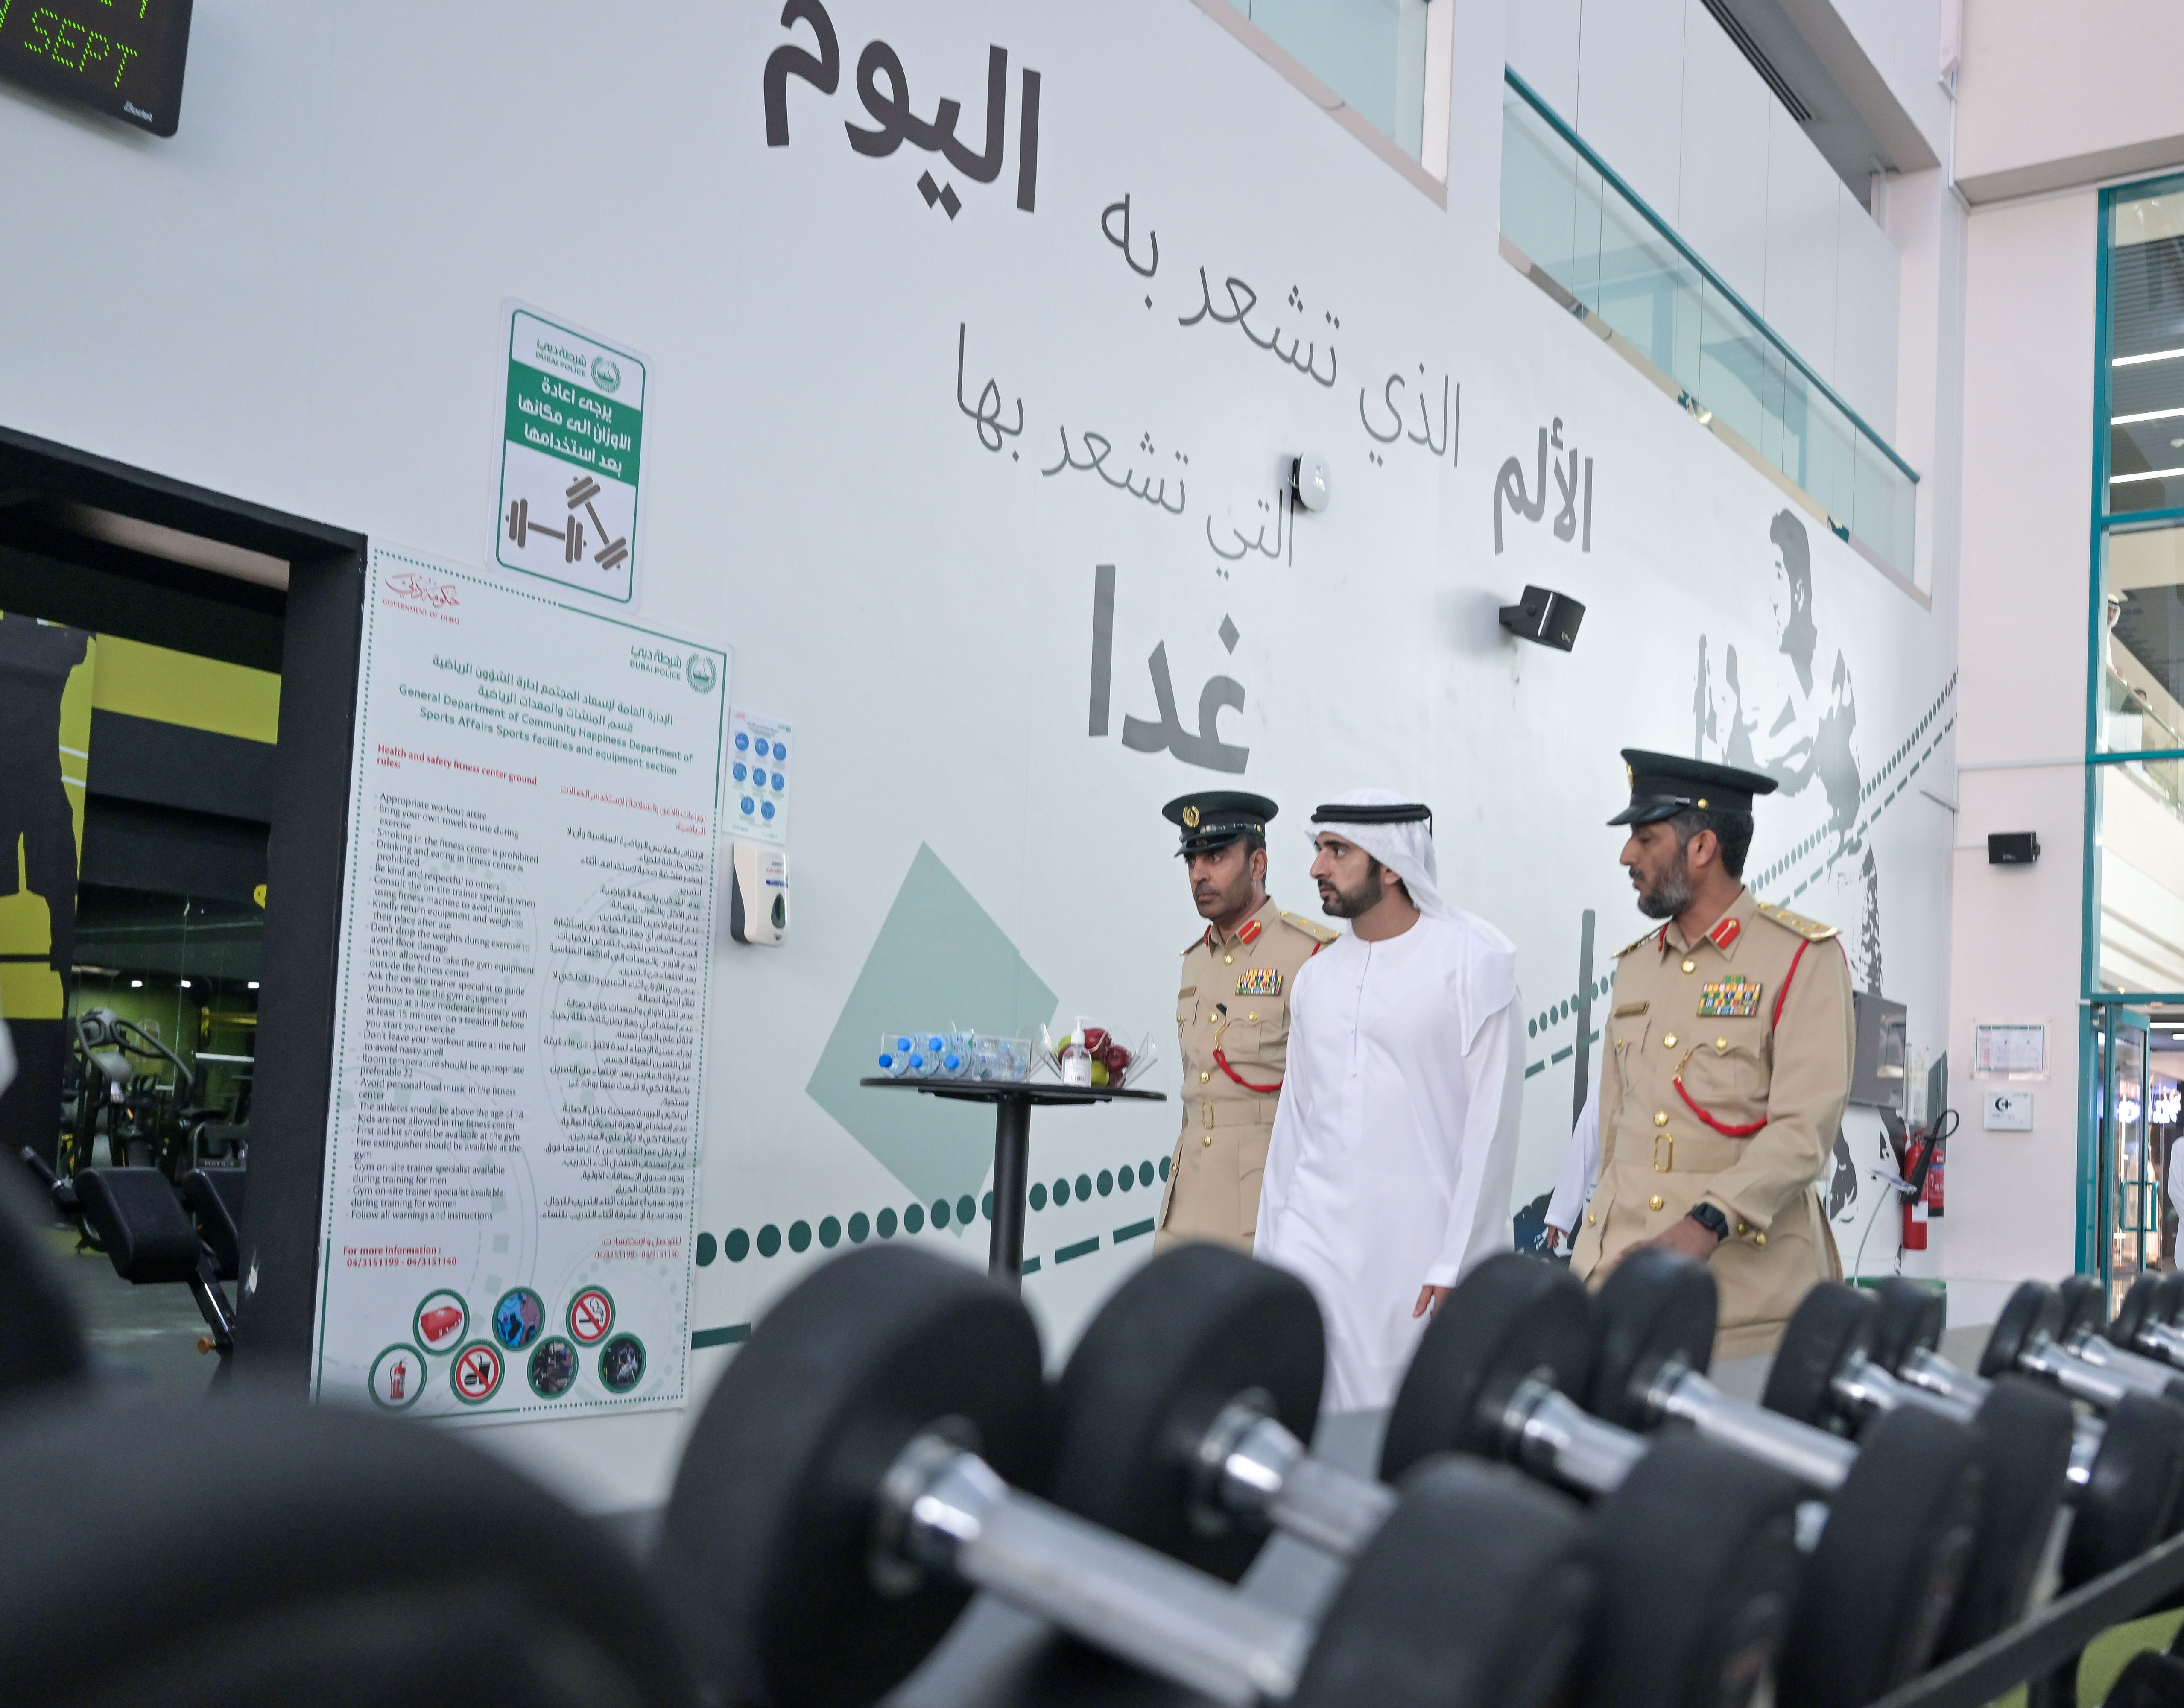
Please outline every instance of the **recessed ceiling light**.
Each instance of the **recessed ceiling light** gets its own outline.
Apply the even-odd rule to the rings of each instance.
[[[259,981],[254,980],[247,981],[247,988],[253,991],[259,989]]]
[[[186,977],[179,980],[180,989],[188,990],[192,988],[192,981]]]
[[[132,979],[130,982],[130,989],[142,989],[143,985],[143,980],[140,979]]]

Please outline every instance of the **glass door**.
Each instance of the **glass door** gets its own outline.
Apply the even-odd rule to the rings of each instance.
[[[2146,1015],[2112,1006],[2097,1037],[2101,1069],[2099,1086],[2099,1153],[2103,1203],[2108,1206],[2109,1226],[2103,1248],[2103,1279],[2108,1288],[2111,1314],[2134,1279],[2157,1266],[2161,1259],[2160,1187],[2158,1164],[2149,1142],[2148,1026]]]

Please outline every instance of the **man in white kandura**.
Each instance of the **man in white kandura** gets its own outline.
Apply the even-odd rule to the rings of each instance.
[[[1446,904],[1438,892],[1429,809],[1382,790],[1361,790],[1316,810],[1314,876],[1326,914],[1351,920],[1351,930],[1306,963],[1294,982],[1286,1075],[1265,1170],[1254,1254],[1295,1272],[1311,1285],[1326,1318],[1330,1354],[1326,1406],[1346,1411],[1389,1404],[1429,1316],[1462,1274],[1484,1257],[1513,1244],[1509,1214],[1523,1080],[1523,1029],[1513,945],[1490,924]]]

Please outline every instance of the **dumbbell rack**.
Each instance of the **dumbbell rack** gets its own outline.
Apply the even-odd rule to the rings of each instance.
[[[2184,1584],[2184,1534],[2169,1539],[2131,1563],[2055,1599],[2034,1616],[1872,1705],[1872,1708],[1985,1708],[2020,1684],[2040,1678],[2075,1656],[2102,1631],[2154,1611],[2167,1597]]]
[[[989,1274],[1012,1290],[1019,1290],[1028,1192],[1030,1109],[1034,1106],[1096,1103],[1115,1100],[1166,1101],[1165,1094],[1150,1091],[1027,1081],[973,1081],[939,1078],[874,1076],[860,1079],[861,1087],[910,1089],[944,1099],[993,1104],[995,1113],[994,1210],[989,1248]]]

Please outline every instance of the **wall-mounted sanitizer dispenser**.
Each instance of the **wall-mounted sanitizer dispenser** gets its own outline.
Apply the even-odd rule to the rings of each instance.
[[[758,946],[779,946],[786,938],[788,924],[788,858],[785,849],[764,844],[738,840],[733,846],[729,929],[732,937],[738,942]]]

